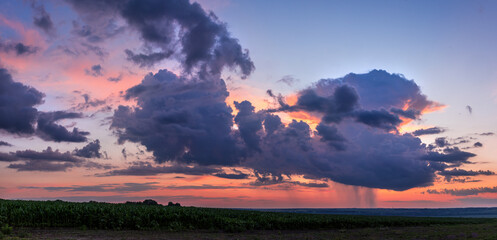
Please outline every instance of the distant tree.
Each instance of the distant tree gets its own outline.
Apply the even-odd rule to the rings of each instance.
[[[176,203],[170,202],[169,201],[168,206],[172,207],[170,206],[180,207],[181,206],[180,203]]]
[[[151,199],[147,199],[143,201],[143,204],[146,205],[160,205],[154,200]]]

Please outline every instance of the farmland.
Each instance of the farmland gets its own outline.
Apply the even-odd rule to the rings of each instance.
[[[389,229],[410,228],[414,227],[432,229],[436,227],[463,229],[457,226],[466,226],[470,229],[477,229],[477,226],[493,228],[496,224],[496,219],[458,218],[399,217],[383,216],[359,216],[341,215],[281,213],[240,210],[190,207],[137,204],[117,204],[93,202],[81,203],[58,201],[40,201],[0,200],[0,221],[3,227],[12,228],[14,232],[24,229],[29,232],[39,229],[43,231],[54,229],[64,232],[68,229],[74,229],[82,231],[132,231],[143,230],[149,234],[159,231],[171,234],[182,232],[196,233],[200,232],[220,234],[244,234],[267,231],[271,232],[278,231],[302,231],[299,233],[318,232],[329,230],[336,231],[340,234],[349,229]]]

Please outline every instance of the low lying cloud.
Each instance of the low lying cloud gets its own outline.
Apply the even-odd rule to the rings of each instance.
[[[497,187],[482,187],[478,188],[458,189],[444,189],[438,190],[428,189],[426,192],[430,194],[447,194],[455,196],[463,196],[478,195],[482,193],[497,193]]]
[[[77,192],[121,192],[125,193],[132,192],[139,192],[152,190],[163,189],[157,182],[149,182],[145,183],[133,183],[111,184],[85,185],[84,186],[78,185],[74,185],[66,187],[21,187],[21,189],[41,189],[49,191]]]
[[[451,181],[453,177],[468,176],[472,176],[485,175],[489,176],[490,175],[495,175],[495,172],[487,170],[486,171],[482,170],[475,171],[471,170],[457,169],[456,167],[455,169],[447,170],[440,171],[438,174],[442,176],[444,176],[446,181],[449,182]]]
[[[91,143],[80,150],[76,149],[74,153],[68,152],[61,152],[58,150],[53,150],[49,147],[45,150],[40,151],[30,150],[25,150],[7,153],[0,153],[0,162],[13,162],[7,167],[19,171],[43,171],[47,172],[62,171],[77,167],[81,167],[89,169],[99,169],[108,170],[114,167],[109,164],[103,164],[81,158],[82,153],[86,154],[90,152],[94,153],[94,144],[98,141]],[[93,155],[86,155],[85,157],[91,156],[92,157],[96,157]]]
[[[429,135],[433,134],[437,134],[445,132],[445,130],[439,127],[433,127],[431,128],[421,129],[415,130],[412,134],[415,136]]]
[[[248,179],[250,176],[250,174],[247,174],[237,170],[233,169],[234,173],[219,172],[219,173],[214,174],[212,175],[220,178],[233,179]]]
[[[201,166],[177,166],[179,165],[171,166],[156,166],[151,164],[147,162],[133,162],[131,166],[125,169],[121,169],[115,170],[102,174],[98,174],[97,176],[151,176],[161,174],[174,173],[190,175],[207,175],[219,172],[219,169]]]

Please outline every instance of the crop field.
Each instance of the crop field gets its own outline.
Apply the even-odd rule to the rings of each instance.
[[[208,208],[170,206],[138,204],[118,204],[91,202],[81,203],[58,201],[34,201],[12,200],[0,200],[0,221],[4,236],[17,229],[73,229],[89,231],[106,230],[134,231],[139,230],[171,232],[193,232],[197,231],[227,233],[244,233],[258,231],[316,231],[329,230],[344,231],[348,229],[383,229],[409,227],[453,226],[461,225],[468,226],[472,224],[482,226],[495,225],[496,219],[458,218],[402,217],[380,216],[361,216],[313,214],[281,213]]]

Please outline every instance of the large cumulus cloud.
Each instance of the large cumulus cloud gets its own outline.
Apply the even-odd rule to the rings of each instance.
[[[121,142],[126,140],[140,143],[152,152],[158,162],[173,161],[197,163],[203,165],[217,164],[222,165],[233,165],[239,162],[236,142],[231,130],[233,124],[232,115],[232,109],[224,102],[228,94],[224,81],[220,79],[205,80],[181,78],[166,70],[161,70],[156,75],[151,74],[147,75],[140,84],[126,90],[125,98],[137,100],[137,108],[119,106],[114,115],[112,127],[121,130],[118,138]]]
[[[225,67],[238,67],[244,76],[248,75],[254,70],[254,65],[250,59],[247,51],[242,49],[237,39],[233,38],[227,30],[226,25],[218,20],[214,13],[208,13],[197,3],[191,3],[187,0],[169,1],[147,0],[108,0],[104,1],[96,0],[87,1],[67,0],[73,7],[85,20],[88,24],[85,36],[92,35],[99,40],[115,34],[109,34],[109,29],[116,29],[115,22],[119,19],[124,19],[130,29],[137,31],[143,41],[145,52],[136,53],[129,49],[125,51],[128,59],[142,66],[150,66],[170,56],[179,56],[180,60],[185,71],[190,72],[195,69],[205,75],[219,74]]]
[[[307,123],[295,120],[286,126],[280,123],[275,129],[270,132],[259,131],[261,151],[255,152],[244,160],[243,164],[261,173],[277,176],[292,174],[300,174],[312,179],[328,179],[346,184],[398,190],[404,190],[413,187],[431,185],[435,176],[434,172],[422,158],[426,154],[426,150],[419,139],[409,134],[401,135],[389,133],[379,129],[372,129],[362,124],[358,124],[350,118],[339,125],[330,125],[323,122],[317,127],[314,134]],[[269,115],[264,119],[271,119],[278,116]],[[240,125],[240,131],[245,130]],[[261,114],[253,112],[254,115]]]
[[[402,119],[416,119],[420,117],[423,111],[427,111],[442,106],[441,104],[428,100],[426,96],[422,94],[419,87],[413,80],[409,80],[398,74],[391,74],[383,70],[374,70],[366,74],[355,74],[351,73],[342,78],[334,79],[323,79],[314,84],[313,86],[297,93],[297,100],[295,104],[290,106],[279,98],[280,108],[271,111],[283,111],[287,112],[304,111],[321,118],[323,122],[332,123],[339,123],[345,118],[353,119],[357,122],[373,127],[390,131],[395,129],[402,123]]]
[[[127,90],[124,97],[137,102],[136,108],[121,106],[114,114],[112,126],[116,131],[121,142],[128,141],[140,143],[153,153],[158,163],[169,162],[180,165],[193,164],[204,166],[237,166],[251,169],[262,179],[283,179],[283,176],[302,175],[309,179],[334,181],[351,185],[398,190],[431,185],[439,172],[468,163],[473,154],[453,147],[430,148],[413,134],[399,134],[396,129],[402,121],[407,121],[405,111],[417,112],[413,118],[419,118],[422,111],[438,105],[421,94],[416,84],[400,76],[381,71],[375,71],[361,75],[351,74],[342,79],[320,81],[318,84],[299,93],[297,102],[293,105],[283,103],[280,108],[256,111],[249,101],[234,102],[238,114],[233,115],[232,110],[225,102],[228,95],[224,81],[213,76],[208,78],[178,76],[166,70],[162,70],[157,73],[147,75],[141,83]],[[319,115],[322,119],[314,131],[306,122],[294,120],[285,125],[275,112],[303,111]],[[369,79],[377,84],[374,90],[385,94],[370,93],[363,86]],[[388,94],[389,91],[403,92],[405,94]],[[368,102],[363,101],[363,94],[368,98]],[[111,174],[120,175],[118,169]]]

